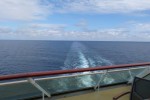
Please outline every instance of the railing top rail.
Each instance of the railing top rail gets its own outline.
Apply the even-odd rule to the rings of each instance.
[[[71,73],[84,72],[89,71],[104,70],[112,69],[121,68],[127,68],[131,67],[144,66],[150,65],[150,62],[145,62],[147,63],[142,63],[128,64],[117,65],[109,66],[103,66],[91,68],[83,68],[77,69],[65,70],[61,70],[49,71],[37,72],[23,73],[19,74],[5,75],[0,76],[0,81],[4,80],[17,79],[21,78],[36,77],[41,76],[54,75],[67,74]]]

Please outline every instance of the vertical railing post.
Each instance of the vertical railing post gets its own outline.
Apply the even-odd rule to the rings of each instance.
[[[129,70],[130,80],[133,80],[133,76],[131,72],[131,70],[132,69],[128,68]]]
[[[101,76],[97,84],[95,85],[94,90],[98,89],[99,92],[99,90],[101,81],[102,81],[107,74],[108,70],[105,70],[103,74]]]
[[[42,91],[42,100],[45,100],[45,95]]]

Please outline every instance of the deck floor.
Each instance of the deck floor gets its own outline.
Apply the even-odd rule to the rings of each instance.
[[[112,100],[113,97],[123,92],[130,91],[131,87],[129,86],[118,86],[120,87],[115,87],[104,89],[106,90],[95,91],[88,93],[75,96],[60,98],[62,99],[56,99],[59,100]],[[129,100],[129,93],[128,95],[121,97],[123,98],[117,99],[120,100]]]

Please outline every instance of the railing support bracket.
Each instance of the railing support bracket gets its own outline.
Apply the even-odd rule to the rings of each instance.
[[[42,92],[42,96],[43,100],[44,100],[44,94],[49,97],[51,97],[50,93],[44,89],[37,83],[35,81],[33,78],[28,78],[28,81],[39,90]]]

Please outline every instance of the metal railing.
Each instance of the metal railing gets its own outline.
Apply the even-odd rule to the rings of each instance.
[[[144,70],[144,74],[139,73],[138,75],[142,77],[144,75],[149,73],[150,66],[149,68],[150,63],[148,62],[149,63],[145,63],[129,64],[118,65],[110,66],[103,66],[91,68],[86,68],[78,69],[66,70],[50,71],[40,72],[26,73],[20,74],[6,75],[0,76],[0,81],[15,79],[28,78],[25,80],[18,81],[14,81],[4,82],[0,83],[0,87],[12,85],[13,84],[30,83],[35,87],[42,92],[42,94],[43,100],[44,100],[44,95],[51,97],[50,92],[46,90],[40,85],[35,81],[42,81],[58,79],[75,77],[91,75],[95,75],[100,74],[106,76],[104,75],[116,72],[119,72],[128,71],[131,77],[132,78],[128,81],[131,81],[133,77],[131,73],[131,70],[144,69],[147,69],[145,70]],[[96,89],[97,88],[99,89],[101,81],[105,78],[104,77],[100,77],[98,80],[97,84],[93,87]],[[49,77],[40,78],[36,78],[41,76],[47,76]],[[33,79],[34,78],[36,79]]]
[[[54,75],[67,74],[71,73],[84,72],[90,71],[105,70],[113,69],[122,68],[127,68],[131,67],[129,68],[133,67],[142,66],[150,65],[150,62],[146,63],[143,63],[129,64],[116,65],[112,66],[103,66],[91,68],[82,68],[78,69],[64,70],[49,71],[40,72],[26,73],[20,74],[6,75],[0,76],[0,81],[3,80],[17,79],[21,78],[36,77],[41,76]]]

